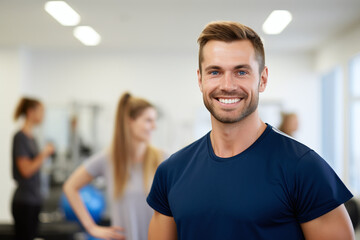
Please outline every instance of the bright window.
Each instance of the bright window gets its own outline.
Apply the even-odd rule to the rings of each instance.
[[[350,169],[349,167],[350,175],[350,185],[352,190],[356,193],[360,193],[360,54],[358,56],[352,59],[350,63],[349,75],[350,79],[350,102],[350,128],[349,130],[350,142],[349,146],[350,150]]]
[[[322,146],[322,157],[326,160],[339,176],[342,176],[343,164],[343,124],[342,115],[343,117],[342,84],[343,76],[340,68],[336,68],[330,72],[322,77]]]

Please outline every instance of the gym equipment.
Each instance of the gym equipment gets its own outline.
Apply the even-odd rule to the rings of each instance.
[[[360,220],[360,209],[359,204],[357,199],[353,198],[352,198],[344,204],[347,210],[349,215],[354,229],[355,229],[358,227]]]
[[[39,226],[38,239],[55,240],[74,240],[74,235],[82,231],[81,227],[77,223],[73,222],[57,221],[59,222],[45,223],[40,223]],[[0,240],[11,240],[15,239],[15,235],[14,228],[13,224],[7,223],[0,223]]]
[[[93,219],[96,223],[99,223],[101,219],[103,213],[106,207],[105,197],[104,197],[102,192],[94,187],[90,185],[88,185],[80,189],[80,194],[81,198]],[[66,219],[66,220],[79,222],[79,221],[72,209],[64,193],[62,193],[62,195],[60,199],[60,208],[64,214]]]

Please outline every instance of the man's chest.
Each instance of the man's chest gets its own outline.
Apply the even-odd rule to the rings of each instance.
[[[169,193],[169,202],[171,210],[176,221],[180,222],[185,221],[196,221],[206,217],[217,218],[222,217],[230,221],[238,223],[251,223],[265,225],[274,221],[281,222],[286,222],[294,218],[293,204],[290,195],[283,178],[275,173],[269,175],[265,167],[261,168],[250,166],[235,166],[229,167],[221,167],[208,166],[199,169],[195,168],[184,173],[177,183],[172,188]]]

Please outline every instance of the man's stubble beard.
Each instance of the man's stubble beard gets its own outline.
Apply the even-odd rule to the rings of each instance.
[[[215,119],[222,123],[228,124],[240,122],[241,121],[250,115],[254,112],[255,112],[258,106],[259,98],[259,91],[257,91],[253,96],[250,101],[248,105],[243,108],[240,113],[233,117],[221,116],[221,113],[217,113],[214,106],[207,99],[205,95],[203,95],[203,100],[204,104],[211,114]],[[232,97],[236,97],[239,95],[234,95],[234,93],[228,93],[226,94],[221,95],[223,96]],[[249,95],[245,94],[246,97],[242,98],[241,102],[242,101],[246,101]],[[213,93],[211,96],[210,94],[210,99],[215,99],[212,97]]]

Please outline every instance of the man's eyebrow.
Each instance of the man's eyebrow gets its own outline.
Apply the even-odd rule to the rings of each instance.
[[[220,67],[215,65],[211,65],[207,67],[206,66],[205,71],[214,70],[219,70],[222,68]]]
[[[251,70],[251,66],[248,64],[241,64],[234,67],[235,71],[237,69],[247,69]],[[215,65],[211,65],[207,67],[206,66],[205,71],[214,70],[219,70],[223,69],[219,66]]]
[[[233,68],[235,69],[250,69],[251,71],[251,66],[247,64],[240,64],[242,65],[238,65]]]

